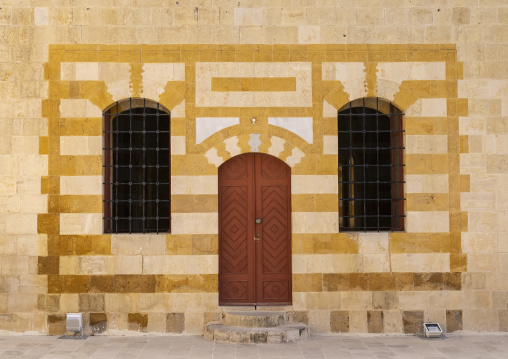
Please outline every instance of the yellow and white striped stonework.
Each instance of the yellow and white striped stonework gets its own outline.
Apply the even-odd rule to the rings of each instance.
[[[58,215],[60,241],[72,240],[72,250],[60,251],[56,276],[50,278],[50,292],[61,296],[60,301],[66,304],[73,292],[71,281],[90,277],[93,282],[109,276],[155,283],[137,294],[123,294],[122,286],[104,290],[118,293],[105,295],[106,312],[113,313],[112,330],[130,327],[129,321],[117,313],[148,312],[152,330],[159,331],[164,311],[185,313],[185,332],[201,333],[205,311],[217,311],[217,289],[218,257],[217,168],[229,158],[248,152],[264,152],[280,158],[292,168],[293,309],[307,312],[309,323],[319,331],[332,331],[327,317],[334,310],[350,311],[350,325],[366,326],[357,310],[373,310],[376,306],[372,296],[394,290],[390,283],[398,272],[403,278],[417,273],[423,277],[452,272],[462,265],[460,247],[451,250],[452,233],[461,234],[462,221],[451,215],[450,196],[456,199],[459,187],[450,188],[451,167],[458,167],[458,157],[449,157],[457,148],[450,147],[449,98],[456,99],[456,77],[448,78],[449,68],[458,66],[453,60],[399,61],[246,61],[199,61],[205,50],[181,47],[175,63],[158,59],[143,63],[133,62],[61,61],[55,78],[70,96],[59,99],[60,131],[49,133],[49,141],[58,140],[58,151],[51,155],[59,159],[54,174],[59,174]],[[101,112],[115,101],[128,97],[143,97],[159,102],[171,111],[172,131],[172,234],[146,235],[102,235],[102,210],[101,165],[102,141]],[[377,96],[391,100],[405,112],[406,232],[397,234],[339,233],[336,115],[340,108],[353,99]],[[352,273],[365,273],[369,286],[356,286],[352,277],[339,293],[333,276],[348,276]],[[176,292],[200,293],[210,292],[206,303],[198,304],[191,295],[190,303],[179,302]],[[404,295],[424,290],[416,279],[411,279],[411,287],[404,287]],[[146,307],[139,301],[155,303],[155,298],[172,301],[170,306],[150,305]],[[414,309],[410,304],[391,308],[398,311]],[[91,250],[81,244],[85,237],[91,239]],[[241,47],[229,50],[240,57]],[[301,54],[314,48],[300,48],[296,53]],[[402,331],[400,325],[385,330]],[[418,244],[421,234],[429,239]],[[326,47],[315,47],[326,55]],[[206,286],[206,278],[216,278]],[[151,47],[146,56],[157,50]],[[141,47],[140,59],[146,55]],[[340,53],[330,52],[332,58]]]
[[[506,32],[508,13],[506,1],[464,2],[329,0],[232,3],[224,0],[179,2],[158,0],[94,4],[83,0],[56,4],[42,0],[34,3],[5,0],[0,9],[3,39],[0,51],[0,330],[60,335],[65,330],[65,312],[83,312],[87,334],[94,322],[106,321],[109,334],[140,332],[202,334],[205,323],[213,321],[224,308],[218,307],[218,167],[230,158],[248,152],[268,153],[291,166],[293,305],[284,308],[309,324],[314,332],[408,333],[425,321],[438,322],[448,330],[507,331],[508,261],[508,159],[508,54]],[[112,235],[103,233],[103,124],[102,113],[117,102],[131,98],[144,98],[161,104],[171,112],[171,233],[152,235]],[[352,101],[379,97],[404,112],[404,160],[405,230],[401,232],[363,233],[339,231],[337,111]]]

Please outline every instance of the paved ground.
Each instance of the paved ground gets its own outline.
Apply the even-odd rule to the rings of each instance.
[[[139,358],[148,359],[171,358],[219,358],[223,359],[236,358],[309,358],[313,359],[322,358],[454,358],[467,359],[508,358],[508,335],[461,335],[453,334],[444,339],[429,339],[412,336],[355,336],[351,335],[333,336],[314,336],[307,340],[298,343],[282,344],[231,344],[215,343],[198,336],[100,336],[90,337],[85,340],[67,339],[45,336],[0,336],[0,358],[46,358],[50,359],[69,358],[123,358],[128,359]]]

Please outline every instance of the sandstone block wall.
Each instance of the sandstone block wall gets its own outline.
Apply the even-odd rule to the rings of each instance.
[[[64,313],[81,311],[85,316],[86,330],[130,331],[198,334],[224,308],[218,307],[218,224],[217,167],[241,152],[264,152],[280,158],[292,168],[293,305],[286,308],[296,320],[307,322],[316,332],[419,332],[423,321],[439,321],[447,330],[508,331],[508,275],[507,196],[508,70],[508,2],[504,0],[388,0],[366,1],[324,0],[194,0],[21,1],[3,0],[0,9],[0,202],[0,330],[57,334],[64,332]],[[172,234],[146,235],[116,235],[102,234],[102,112],[115,102],[130,97],[148,98],[171,110]],[[406,231],[397,233],[340,233],[338,227],[337,110],[354,99],[378,97],[390,101],[404,112]]]

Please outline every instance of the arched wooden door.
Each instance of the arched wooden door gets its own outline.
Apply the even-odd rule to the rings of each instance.
[[[272,156],[259,153],[247,153],[232,158],[219,166],[219,305],[248,305],[291,304],[292,300],[291,265],[291,169],[284,162]]]

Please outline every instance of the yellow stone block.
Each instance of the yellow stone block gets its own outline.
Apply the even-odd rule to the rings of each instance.
[[[63,118],[59,120],[59,126],[60,136],[102,136],[102,129],[103,127],[101,118]]]
[[[423,155],[417,154],[405,155],[406,161],[406,174],[444,174],[448,173],[449,165],[449,160],[448,155],[444,154]]]
[[[50,183],[49,176],[42,176],[41,179],[41,194],[45,194],[49,193],[50,187]]]
[[[313,273],[311,274],[293,274],[293,292],[322,292],[322,273]]]
[[[444,211],[449,209],[449,198],[448,194],[442,193],[408,193],[406,196],[406,205],[408,211]]]
[[[102,213],[102,196],[94,195],[61,195],[59,199],[59,208],[62,213]]]
[[[48,137],[46,136],[42,136],[40,137],[39,138],[39,154],[42,155],[47,155],[49,152],[49,144]]]
[[[451,253],[450,256],[450,271],[453,272],[467,272],[467,256],[466,254],[456,253]]]
[[[241,91],[241,78],[237,78],[217,77],[212,77],[211,80],[211,91]]]
[[[273,78],[263,78],[263,91],[296,91],[296,77],[283,77],[279,78],[275,77]]]
[[[181,235],[172,234],[166,236],[166,253],[170,255],[187,255],[192,254],[192,235],[187,235],[179,234]]]
[[[469,192],[470,190],[470,175],[466,174],[468,175],[460,175],[459,178],[459,187],[460,192]]]
[[[263,89],[263,79],[261,78],[241,78],[241,90],[244,91],[262,91]]]
[[[95,156],[89,155],[87,156],[60,156],[60,174],[65,176],[66,175],[102,175],[102,156]]]

